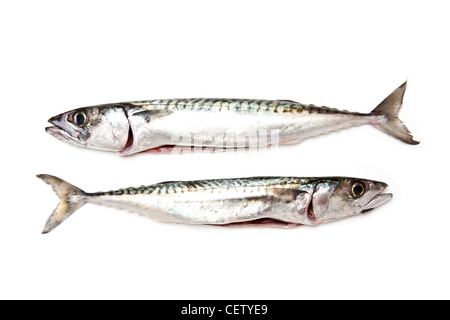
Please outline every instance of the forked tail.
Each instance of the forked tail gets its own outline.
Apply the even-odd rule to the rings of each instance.
[[[378,129],[406,143],[416,145],[414,144],[419,144],[419,141],[415,141],[411,133],[402,121],[398,118],[398,114],[402,106],[404,93],[406,89],[406,82],[403,84],[394,91],[375,108],[370,114],[377,115],[383,115],[387,117],[387,121],[380,124],[373,125]]]
[[[86,193],[82,190],[76,187],[57,177],[45,174],[40,174],[36,176],[41,179],[48,184],[51,185],[56,194],[59,196],[60,200],[59,204],[47,220],[46,224],[42,233],[45,234],[50,232],[68,218],[69,216],[86,203]]]

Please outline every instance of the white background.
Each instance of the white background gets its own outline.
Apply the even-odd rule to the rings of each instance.
[[[37,1],[0,2],[0,90],[2,115],[1,130],[0,298],[49,298],[226,299],[345,299],[450,298],[448,129],[449,51],[448,32],[450,28],[447,2],[379,1],[369,4],[358,1],[220,1]],[[112,153],[77,148],[59,141],[43,131],[49,117],[82,106],[134,100],[187,97],[217,97],[287,99],[367,113],[407,79],[408,85],[400,117],[422,144],[412,147],[368,126],[346,130],[277,149],[238,153],[171,155],[145,154],[124,158]],[[91,192],[172,180],[257,176],[261,175],[304,176],[348,175],[386,181],[394,200],[366,215],[315,227],[292,229],[229,228],[167,224],[117,210],[87,205],[47,236],[39,234],[58,200],[50,188],[34,176],[39,173],[51,173]]]

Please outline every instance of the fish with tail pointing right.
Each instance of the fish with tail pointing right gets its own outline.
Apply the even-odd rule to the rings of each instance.
[[[107,104],[77,109],[52,117],[49,121],[53,126],[45,128],[48,133],[62,141],[85,148],[114,151],[123,156],[144,152],[173,152],[198,147],[216,150],[265,147],[274,144],[272,137],[276,135],[276,143],[285,144],[294,144],[311,137],[347,128],[369,124],[393,137],[409,144],[418,144],[408,129],[398,117],[406,87],[406,82],[395,90],[370,113],[360,113],[302,104],[294,101],[284,100],[214,99],[174,99],[141,101]]]

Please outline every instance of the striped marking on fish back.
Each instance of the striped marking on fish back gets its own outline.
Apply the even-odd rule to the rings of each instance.
[[[150,110],[168,110],[172,111],[179,110],[204,111],[218,111],[253,112],[289,113],[298,113],[302,112],[313,113],[338,113],[353,114],[353,112],[326,107],[321,107],[310,104],[302,104],[294,101],[286,100],[259,100],[237,99],[206,99],[172,99],[129,102],[130,105]]]
[[[172,181],[164,182],[152,185],[138,187],[138,188],[133,187],[109,191],[104,193],[94,194],[89,195],[100,195],[104,194],[109,195],[123,195],[146,194],[163,194],[180,193],[223,189],[227,190],[241,188],[269,188],[298,189],[299,187],[323,181],[323,179],[313,178],[274,177],[251,177],[253,178],[230,179],[201,180],[195,181],[184,181],[176,182]],[[333,178],[328,179],[333,180]]]

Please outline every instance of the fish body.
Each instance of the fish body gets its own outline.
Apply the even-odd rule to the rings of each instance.
[[[130,103],[128,115],[133,140],[119,153],[126,155],[171,145],[216,148],[220,149],[249,148],[255,148],[266,147],[270,144],[281,143],[294,143],[316,135],[349,127],[370,123],[381,123],[385,117],[381,115],[368,115],[339,111],[326,108],[284,101],[205,99],[183,99],[179,100],[161,100]]]
[[[63,141],[84,147],[117,152],[122,155],[129,155],[145,151],[160,150],[164,147],[172,146],[189,147],[203,147],[217,149],[258,148],[276,144],[294,144],[310,137],[352,127],[369,124],[409,144],[417,144],[406,127],[398,118],[406,86],[406,82],[383,101],[370,113],[351,112],[305,104],[287,100],[208,99],[181,99],[140,101],[102,105],[76,109],[53,117],[48,121],[54,125],[45,129],[47,132]]]
[[[84,204],[89,203],[113,207],[145,215],[160,221],[189,224],[226,225],[243,224],[291,227],[301,225],[314,225],[356,215],[379,206],[391,199],[392,194],[382,193],[388,185],[384,183],[370,180],[344,177],[303,178],[291,177],[254,177],[250,178],[165,182],[151,185],[104,192],[88,193],[54,176],[42,174],[37,176],[52,186],[60,198],[60,202],[47,222],[43,233],[48,233],[61,223]]]

